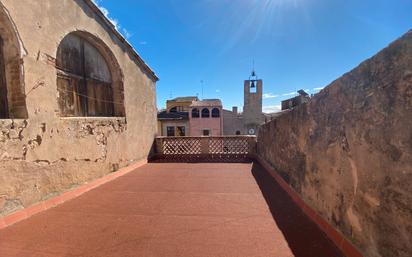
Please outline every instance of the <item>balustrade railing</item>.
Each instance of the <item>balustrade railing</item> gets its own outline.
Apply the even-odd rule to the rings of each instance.
[[[156,152],[155,159],[157,160],[186,162],[195,161],[213,161],[234,162],[250,160],[256,153],[256,137],[252,136],[220,136],[216,137],[160,137],[156,138]]]

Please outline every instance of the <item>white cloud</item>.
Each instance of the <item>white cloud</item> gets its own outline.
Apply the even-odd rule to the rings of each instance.
[[[267,93],[263,94],[263,99],[269,99],[279,97],[279,95],[276,95],[272,93]]]
[[[98,7],[108,20],[113,24],[117,31],[123,35],[126,39],[130,38],[132,35],[129,31],[124,28],[122,28],[118,20],[114,18],[111,17],[108,9],[102,6],[101,2],[103,1],[101,0],[92,0],[94,4]]]
[[[216,89],[215,91],[216,93],[220,93],[222,91],[220,89]]]
[[[127,30],[128,29],[123,28],[122,29],[123,35],[128,39],[132,37],[134,35]]]
[[[283,96],[292,96],[298,94],[295,92],[290,92],[292,93],[287,93],[281,95]]]
[[[317,88],[313,88],[312,91],[319,91],[325,88],[323,87],[315,87]]]
[[[263,112],[266,113],[273,113],[280,112],[281,110],[281,105],[272,105],[270,106],[264,106],[263,108]]]

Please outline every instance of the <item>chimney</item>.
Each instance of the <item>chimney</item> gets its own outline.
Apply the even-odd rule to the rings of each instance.
[[[238,113],[238,107],[232,107],[232,110],[233,114],[237,115]]]

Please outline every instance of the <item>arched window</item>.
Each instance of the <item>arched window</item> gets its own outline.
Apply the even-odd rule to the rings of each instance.
[[[209,109],[205,108],[203,109],[202,110],[202,118],[209,118],[210,117],[210,113]]]
[[[199,118],[200,116],[200,114],[199,109],[195,108],[192,110],[192,118]]]
[[[58,71],[57,85],[59,93],[59,103],[60,111],[62,116],[104,116],[108,117],[113,116],[124,116],[123,91],[123,78],[119,67],[114,57],[108,48],[100,40],[89,34],[84,32],[74,32],[67,35],[61,42],[58,48],[56,63]]]
[[[212,108],[212,117],[215,118],[219,118],[220,116],[220,110],[218,108],[214,108],[213,110]]]
[[[22,47],[21,41],[17,35],[13,21],[9,17],[9,16],[4,10],[4,8],[0,8],[0,119],[17,118],[27,118],[26,97],[24,90],[25,86],[24,85],[22,57],[21,51]]]
[[[172,107],[174,108],[171,108],[169,112],[172,113],[176,113],[177,111],[177,107]]]

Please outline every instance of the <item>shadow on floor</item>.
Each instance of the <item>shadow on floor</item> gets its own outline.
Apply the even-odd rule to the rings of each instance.
[[[289,196],[280,186],[270,174],[257,164],[253,164],[252,173],[269,207],[273,217],[276,223],[282,232],[290,247],[295,257],[342,257],[344,256],[339,250],[316,225],[316,224],[309,219],[293,201]]]

